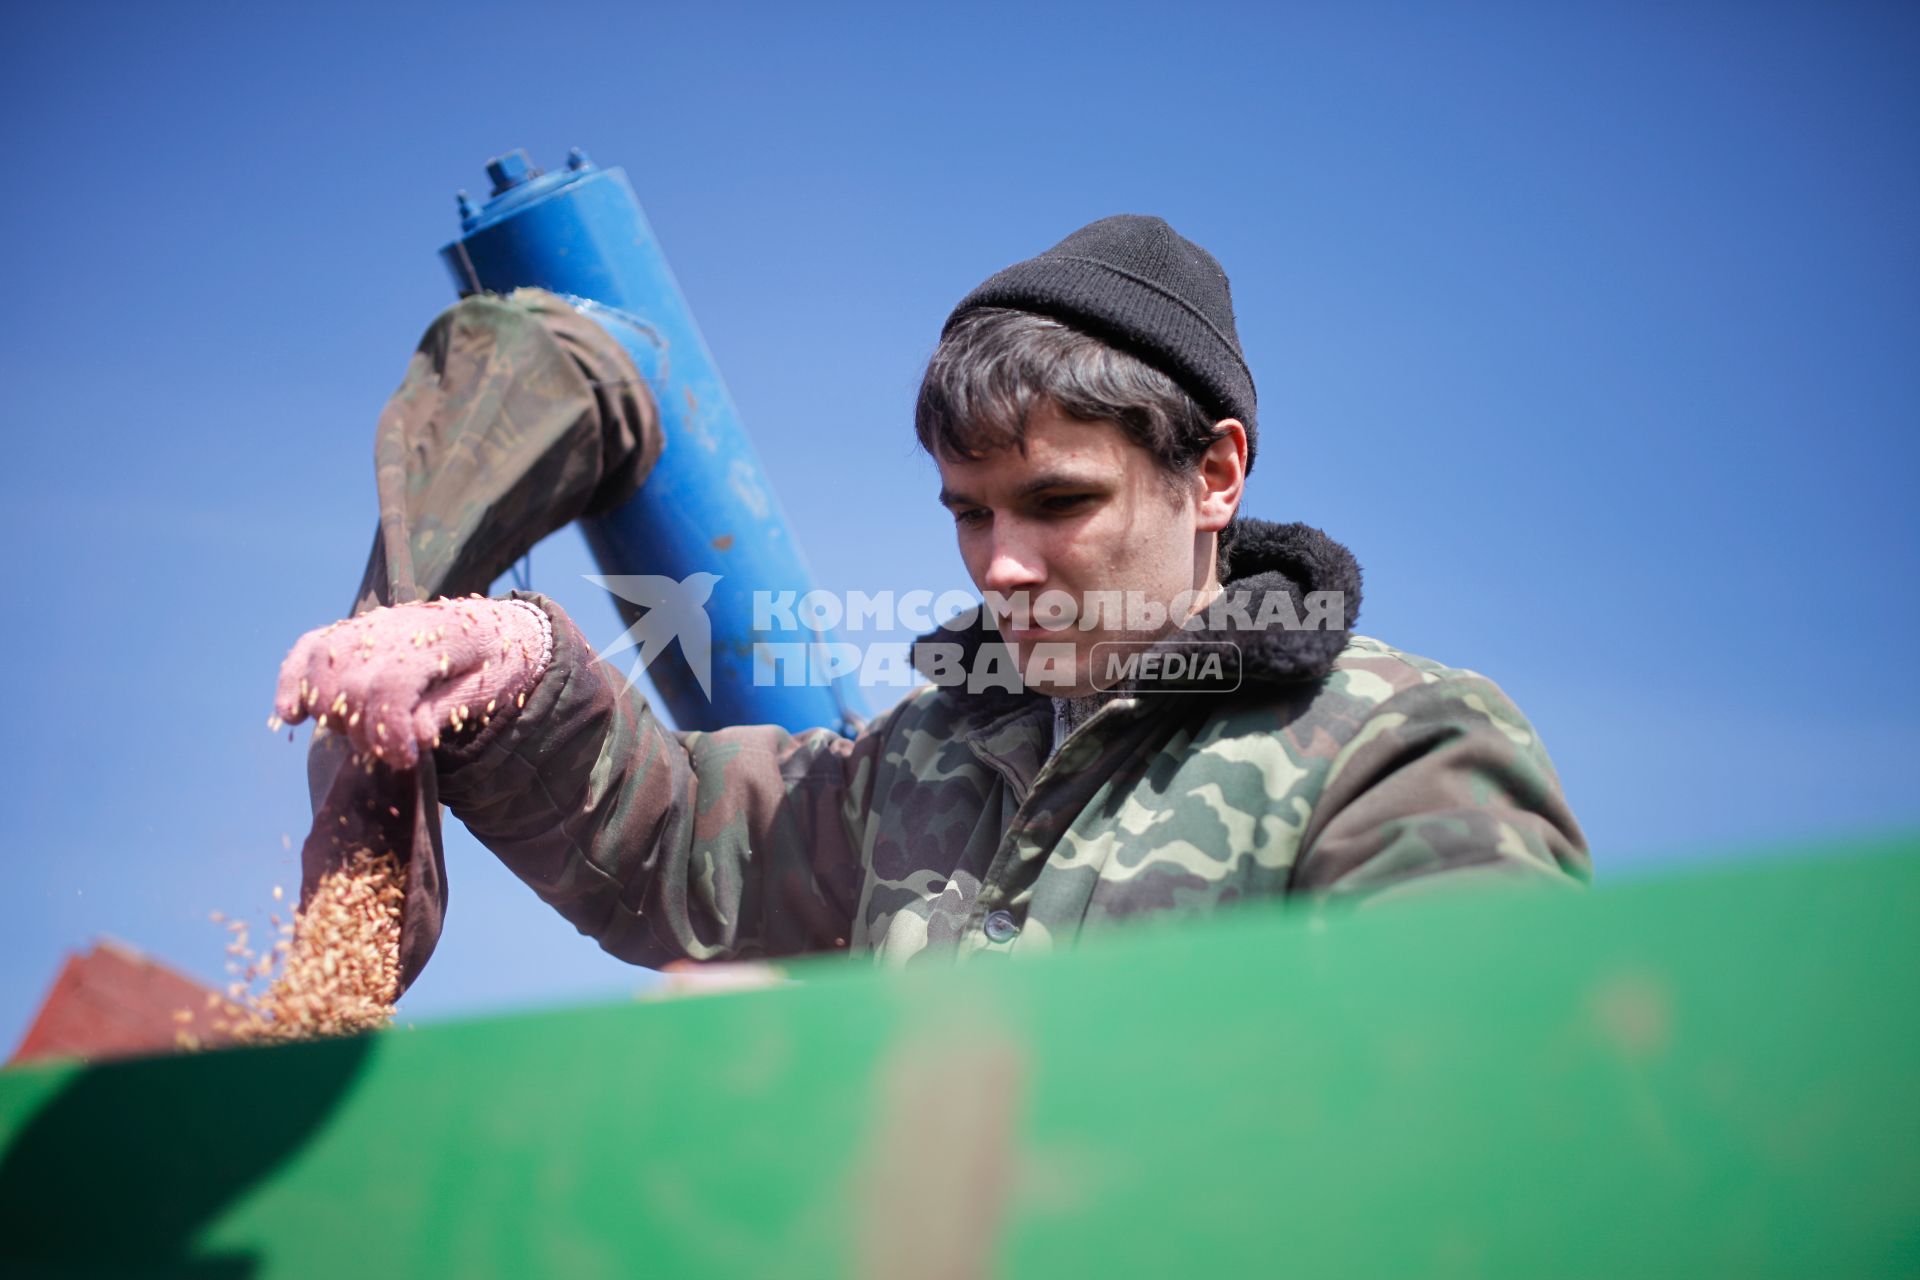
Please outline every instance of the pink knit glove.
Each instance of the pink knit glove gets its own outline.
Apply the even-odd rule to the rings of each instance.
[[[313,716],[322,728],[345,734],[357,751],[400,769],[415,766],[421,749],[440,745],[442,734],[482,725],[503,708],[519,706],[552,659],[552,625],[539,606],[520,600],[498,601],[476,596],[378,608],[302,636],[283,663],[276,693],[277,718],[291,725]]]

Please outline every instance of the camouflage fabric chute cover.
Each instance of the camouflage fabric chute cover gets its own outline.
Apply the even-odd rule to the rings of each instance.
[[[426,331],[376,429],[375,458],[381,520],[354,609],[481,592],[540,539],[583,514],[601,514],[631,497],[664,447],[658,417],[644,381],[619,343],[557,296],[527,288],[506,296],[475,295],[444,311]],[[408,868],[400,978],[403,989],[417,977],[438,941],[447,903],[436,772],[430,759],[411,772],[350,765],[342,739],[317,732],[307,762],[315,822],[302,848],[303,902],[345,852],[361,847],[400,852]]]

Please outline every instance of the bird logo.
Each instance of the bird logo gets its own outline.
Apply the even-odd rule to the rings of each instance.
[[[604,662],[629,649],[639,650],[628,678],[632,683],[677,639],[684,658],[707,698],[711,701],[711,624],[705,606],[722,575],[698,571],[679,581],[660,575],[582,575],[643,612],[618,641],[603,650],[599,659]]]

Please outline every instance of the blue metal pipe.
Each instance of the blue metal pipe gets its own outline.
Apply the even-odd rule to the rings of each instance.
[[[477,209],[461,194],[462,236],[440,251],[461,294],[534,286],[568,297],[628,350],[651,390],[664,428],[665,448],[653,472],[633,499],[608,516],[581,522],[591,550],[607,575],[657,575],[680,581],[700,571],[720,576],[705,607],[712,627],[712,675],[709,698],[676,644],[647,671],[681,729],[707,729],[742,723],[770,723],[797,730],[813,727],[852,728],[864,710],[850,674],[830,684],[784,683],[765,644],[826,643],[830,635],[786,630],[754,631],[753,595],[758,591],[804,596],[812,584],[787,523],[691,313],[622,169],[598,169],[576,148],[563,171],[542,174],[520,150],[489,162],[492,197]]]

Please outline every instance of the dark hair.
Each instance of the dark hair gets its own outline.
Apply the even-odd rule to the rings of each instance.
[[[1217,435],[1214,419],[1171,377],[1139,358],[1051,317],[1005,308],[977,308],[952,323],[929,362],[916,404],[916,435],[929,454],[974,459],[1004,447],[1023,447],[1030,415],[1049,401],[1068,417],[1083,421],[1112,421],[1134,442],[1155,456],[1171,479],[1191,475]]]

